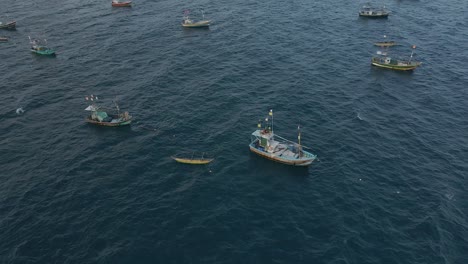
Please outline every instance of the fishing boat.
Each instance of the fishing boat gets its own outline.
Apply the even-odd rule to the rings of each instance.
[[[8,22],[4,24],[1,21],[0,24],[0,29],[3,29],[12,30],[16,29],[16,21],[10,21],[12,22]]]
[[[375,46],[384,47],[388,47],[395,46],[396,44],[396,42],[394,41],[383,41],[379,42],[375,42],[374,44]]]
[[[0,42],[7,42],[8,40],[8,38],[3,36],[0,36]]]
[[[372,58],[371,64],[378,67],[390,69],[395,70],[406,71],[410,71],[415,69],[421,65],[423,63],[416,61],[412,61],[414,50],[416,46],[411,47],[413,48],[412,52],[408,60],[402,60],[394,59],[388,56],[387,52],[377,51],[378,56]]]
[[[132,1],[128,1],[120,2],[116,0],[113,0],[112,2],[112,6],[115,7],[131,7],[132,3]]]
[[[371,4],[367,4],[363,6],[359,12],[359,16],[373,18],[386,18],[389,16],[390,12],[384,6],[380,8],[375,8],[370,5]]]
[[[207,164],[213,161],[215,159],[209,158],[204,158],[204,154],[203,152],[201,158],[194,157],[194,153],[193,152],[190,158],[181,156],[179,155],[172,156],[171,158],[180,163],[198,165],[202,165]]]
[[[42,41],[37,39],[31,39],[31,37],[29,37],[30,42],[31,46],[31,52],[35,53],[35,54],[51,56],[55,55],[55,51],[52,49],[47,47],[47,40]]]
[[[249,147],[252,152],[262,157],[284,164],[296,166],[309,166],[317,157],[317,156],[303,149],[307,147],[301,146],[301,136],[300,127],[298,127],[298,143],[293,142],[274,134],[273,127],[273,110],[270,110],[269,115],[265,118],[265,122],[259,121],[258,125],[258,129],[251,134],[252,139]]]
[[[132,120],[132,116],[130,116],[128,112],[120,113],[120,108],[115,100],[114,103],[116,109],[116,113],[109,114],[108,112],[111,111],[97,105],[96,103],[99,97],[93,95],[89,96],[86,96],[84,100],[93,102],[84,110],[92,112],[86,117],[85,121],[89,123],[104,126],[114,127],[121,126],[130,125]]]
[[[198,21],[191,20],[189,16],[190,12],[191,11],[187,10],[185,12],[184,10],[184,15],[182,23],[182,26],[188,28],[198,28],[209,27],[211,21],[209,20],[205,20],[204,12],[202,11],[201,10],[203,16],[202,20]]]

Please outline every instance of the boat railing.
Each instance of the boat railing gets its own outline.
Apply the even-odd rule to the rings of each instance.
[[[285,141],[293,144],[298,145],[298,143],[284,138],[276,134],[275,133],[275,137],[277,137]],[[301,144],[301,148],[312,149],[311,147],[308,147]]]

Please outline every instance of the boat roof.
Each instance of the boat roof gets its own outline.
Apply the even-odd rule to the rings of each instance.
[[[253,132],[252,135],[256,137],[260,137],[268,139],[273,138],[273,136],[274,134],[270,132],[266,133],[262,132],[265,130],[257,130]]]
[[[89,105],[85,110],[86,111],[97,111],[99,108],[97,106],[93,105]]]

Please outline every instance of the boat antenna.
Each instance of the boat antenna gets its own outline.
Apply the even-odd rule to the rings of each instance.
[[[118,112],[119,117],[120,115],[120,109],[117,103],[117,101],[115,97],[114,101],[113,101],[116,108]]]
[[[273,110],[271,109],[269,113],[269,116],[271,116],[271,131],[272,135],[274,135],[273,130]]]
[[[204,13],[203,9],[200,9],[200,10],[202,14],[202,19],[205,20]]]
[[[301,142],[301,134],[300,125],[298,125],[298,146],[299,154],[300,156],[302,152],[301,149],[302,151]]]
[[[410,64],[413,56],[414,50],[416,47],[416,45],[413,45],[412,47],[412,51],[410,57],[409,62]]]

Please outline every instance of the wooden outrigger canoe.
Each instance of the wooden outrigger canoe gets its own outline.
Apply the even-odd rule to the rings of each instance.
[[[172,157],[174,160],[180,163],[189,164],[200,165],[207,164],[214,160],[215,159],[200,159],[182,158]]]
[[[191,158],[183,157],[181,157],[177,155],[171,157],[171,158],[180,163],[198,165],[202,165],[207,164],[213,161],[215,159],[211,158],[204,158],[204,153],[203,153],[201,158],[193,158],[194,154],[193,153]]]
[[[382,47],[386,47],[395,46],[396,44],[396,42],[394,41],[385,41],[381,42],[375,42],[374,45],[377,46]]]
[[[131,7],[132,3],[132,1],[120,2],[113,1],[112,4],[113,7]]]
[[[211,21],[207,20],[203,20],[203,21],[192,22],[190,23],[186,22],[182,23],[182,26],[188,28],[196,28],[209,27]]]

